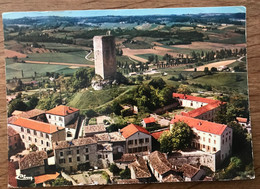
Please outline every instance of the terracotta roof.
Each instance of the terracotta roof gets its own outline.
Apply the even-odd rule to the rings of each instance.
[[[115,162],[119,162],[123,163],[134,162],[137,158],[138,157],[134,154],[130,154],[126,153],[127,154],[123,154],[121,158],[122,159],[115,160]]]
[[[9,186],[14,187],[16,188],[17,186],[17,181],[15,177],[16,177],[16,173],[15,164],[14,162],[8,162],[8,182]]]
[[[158,173],[162,175],[162,174],[166,173],[171,170],[172,170],[172,166],[168,160],[167,161],[166,155],[158,151],[156,151],[152,152],[152,153],[148,155],[148,157],[150,164]]]
[[[132,168],[135,173],[135,175],[137,179],[144,178],[150,178],[151,176],[151,175],[145,160],[144,160],[142,156],[141,158],[140,156],[136,158],[138,159],[137,160],[130,164],[129,163],[129,167],[133,167]]]
[[[239,122],[243,123],[247,123],[247,118],[237,117],[236,116],[236,120]]]
[[[167,175],[167,176],[163,178],[163,182],[179,182],[183,181],[182,177],[176,175],[171,174]]]
[[[32,152],[29,154],[25,156],[20,160],[20,165],[19,163],[20,170],[28,169],[30,168],[37,167],[45,165],[45,164],[44,160],[48,158],[47,153],[44,151],[39,151],[37,152]]]
[[[199,108],[192,110],[188,112],[182,112],[181,114],[185,116],[194,117],[196,117],[209,111],[214,109],[218,107],[222,104],[226,104],[220,101],[216,101],[216,102],[208,104]]]
[[[140,126],[132,124],[131,124],[127,126],[122,129],[121,129],[120,133],[121,132],[124,138],[127,138],[138,132],[140,132],[150,135],[150,133],[144,128]]]
[[[45,114],[45,111],[38,109],[34,109],[24,112],[21,113],[16,116],[20,117],[27,118],[32,118],[38,116],[42,114]]]
[[[148,118],[144,118],[143,120],[146,124],[151,123],[157,122],[156,121],[154,117],[150,117]]]
[[[103,125],[87,125],[89,126],[84,126],[84,132],[87,133],[95,133],[102,132],[106,132],[105,126]]]
[[[225,129],[226,129],[227,125],[215,123],[216,122],[211,122],[199,119],[197,119],[180,115],[176,115],[174,119],[172,119],[171,123],[173,124],[180,121],[183,122],[184,122],[192,128],[194,128],[200,131],[201,131],[213,134],[220,135],[222,134]]]
[[[15,131],[12,127],[8,126],[8,135],[9,137],[14,136],[18,134],[16,130]]]
[[[62,105],[60,105],[50,110],[46,111],[47,114],[52,114],[62,116],[66,116],[75,112],[79,111],[79,109],[74,108]]]
[[[150,134],[157,140],[158,140],[163,132],[165,131],[169,131],[169,129],[167,129],[165,130],[152,133]]]
[[[126,140],[122,135],[121,133],[117,132],[113,132],[109,133],[111,143],[112,142],[117,142],[126,141]]]
[[[197,168],[189,164],[183,164],[181,168],[180,167],[180,171],[182,171],[184,176],[190,178],[194,177],[199,171],[200,169]]]
[[[118,179],[117,182],[117,184],[135,184],[140,183],[138,179]]]
[[[43,183],[47,181],[54,180],[61,174],[57,172],[54,174],[48,174],[37,176],[34,177],[35,183],[36,184],[38,184]]]
[[[24,112],[22,111],[16,110],[11,114],[14,116],[16,116]]]
[[[90,137],[85,137],[87,138],[83,138],[75,139],[71,141],[62,141],[54,142],[53,144],[53,148],[56,149],[60,149],[72,147],[78,146],[82,146],[96,143],[96,139],[95,141],[94,138]]]
[[[103,133],[99,134],[95,134],[94,136],[95,140],[99,142],[99,141],[102,142],[110,141],[110,137],[108,133]]]
[[[8,121],[7,119],[8,124],[13,124],[13,122],[14,122],[19,118],[16,116],[15,116],[8,117]]]
[[[11,124],[16,125],[22,127],[31,129],[42,132],[50,134],[57,132],[57,131],[65,129],[64,127],[60,127],[46,123],[30,119],[20,117],[15,121]]]
[[[199,97],[188,95],[177,93],[173,93],[173,97],[176,98],[184,99],[189,100],[200,102],[207,103],[214,103],[219,100],[215,100],[206,98]]]

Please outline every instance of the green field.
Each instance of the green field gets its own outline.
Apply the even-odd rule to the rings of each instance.
[[[126,62],[131,63],[135,62],[131,60],[126,56],[116,56],[116,61],[124,62],[125,63]]]
[[[248,89],[247,82],[247,73],[234,73],[220,72],[222,73],[217,73],[212,75],[208,75],[201,77],[195,79],[189,80],[189,84],[194,83],[211,85],[211,86],[216,88],[220,90],[232,92],[232,90],[238,91],[238,92],[242,93],[246,93],[247,89]]]
[[[157,56],[155,55],[157,54],[153,54],[149,53],[147,54],[139,54],[135,56],[137,56],[148,60],[148,57],[151,56]],[[158,60],[161,61],[163,60],[163,56],[159,55],[157,55],[158,56]]]
[[[58,65],[53,65],[35,64],[17,63],[15,63],[11,60],[13,59],[6,59],[6,79],[11,79],[14,77],[20,78],[22,77],[21,70],[23,70],[24,77],[32,77],[34,76],[34,72],[37,72],[38,74],[45,75],[47,71],[48,72],[58,72],[63,69],[68,68],[68,66]]]
[[[148,49],[152,48],[152,45],[143,41],[136,41],[132,43],[126,42],[122,43],[126,46],[125,47],[132,49]]]
[[[39,53],[29,54],[27,58],[22,59],[26,61],[28,60],[33,61],[53,62],[62,62],[66,63],[83,64],[94,64],[94,62],[90,61],[89,61],[85,59],[86,53],[85,51],[76,51],[76,52],[58,53]]]

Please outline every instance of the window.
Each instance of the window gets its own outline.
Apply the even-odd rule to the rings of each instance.
[[[65,159],[59,159],[59,163],[61,164],[66,162]]]
[[[34,129],[34,135],[37,135],[37,133]]]
[[[86,155],[85,157],[86,161],[89,160],[89,155]]]
[[[72,151],[70,150],[71,151],[67,151],[67,155],[72,155]]]
[[[224,138],[222,141],[222,144],[224,144]]]
[[[106,153],[105,158],[108,158],[108,155]]]
[[[22,135],[23,140],[24,139],[24,135]]]
[[[208,141],[209,141],[209,144],[211,142],[210,137]]]
[[[37,139],[35,137],[35,141],[37,144]]]
[[[205,141],[205,137],[203,137],[203,141]]]
[[[59,117],[59,121],[62,121],[62,117]]]
[[[51,119],[51,115],[49,115],[49,119]]]
[[[133,140],[129,140],[128,143],[128,145],[132,145],[133,144]]]
[[[72,161],[72,158],[69,158],[69,163],[73,162]]]
[[[24,128],[22,126],[21,128],[21,132],[24,132]]]
[[[63,152],[60,152],[60,156],[62,157],[63,156]]]
[[[28,140],[32,141],[31,140],[31,137],[29,135]]]
[[[214,140],[214,144],[216,144],[216,140]]]
[[[27,133],[31,134],[30,133],[30,129],[27,129]]]
[[[77,154],[79,154],[79,150],[77,150]]]
[[[14,137],[15,142],[16,141],[16,137]]]
[[[47,134],[46,133],[46,138],[49,139],[49,135]]]
[[[149,138],[145,138],[145,142],[148,143],[149,143]]]
[[[78,155],[77,160],[78,161],[80,161],[80,157]]]
[[[43,144],[43,140],[41,140],[41,144]]]
[[[144,143],[144,139],[139,139],[139,143],[141,144]]]
[[[135,143],[137,146],[137,139],[135,139]]]
[[[205,148],[205,145],[203,143],[203,148]]]
[[[49,142],[46,142],[46,145],[49,146]]]
[[[86,150],[86,153],[88,153],[88,148],[84,149]]]
[[[103,157],[99,154],[98,157],[100,159]]]
[[[191,102],[191,106],[193,106],[193,102]]]
[[[231,138],[231,136],[229,136],[229,141]]]
[[[40,136],[43,137],[43,133],[41,131]]]
[[[217,148],[213,147],[213,151],[216,151],[216,149]]]

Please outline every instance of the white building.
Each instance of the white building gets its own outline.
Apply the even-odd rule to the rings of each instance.
[[[37,146],[38,150],[42,150],[46,151],[52,149],[52,142],[63,140],[65,140],[65,129],[62,127],[60,127],[46,123],[30,119],[19,117],[21,118],[18,118],[14,121],[8,123],[8,126],[10,126],[20,134],[20,137],[25,146],[25,148],[30,148],[30,145],[34,144]]]
[[[225,125],[207,121],[193,118],[180,115],[176,115],[172,121],[171,122],[171,130],[174,125],[174,123],[179,122],[183,122],[190,126],[196,136],[192,143],[192,147],[201,150],[205,152],[214,153],[216,153],[218,157],[216,157],[217,161],[219,160],[222,162],[224,159],[232,154],[232,129],[228,127]]]
[[[121,129],[122,136],[126,139],[126,153],[137,153],[150,152],[152,149],[152,139],[150,133],[144,128],[140,126],[132,124],[131,124]]]
[[[46,111],[46,115],[47,119],[50,124],[64,127],[69,124],[72,120],[77,118],[79,114],[79,109],[74,108],[62,105],[60,105],[50,110]]]

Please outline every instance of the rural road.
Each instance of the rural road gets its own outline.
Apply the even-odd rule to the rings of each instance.
[[[90,51],[85,57],[86,60],[90,61],[94,61],[94,58],[89,59],[88,57],[90,56],[93,51],[91,49]]]
[[[77,67],[94,67],[94,65],[82,64],[67,63],[57,62],[49,62],[35,61],[25,61],[25,63],[34,64],[43,64],[58,65],[72,66]]]
[[[197,71],[204,71],[204,68],[207,67],[208,67],[209,71],[212,67],[216,67],[217,68],[221,66],[225,66],[230,64],[236,61],[238,59],[231,59],[233,60],[228,60],[222,61],[211,63],[201,66],[197,67]],[[192,69],[185,69],[185,71],[194,71],[194,68],[190,68]]]

